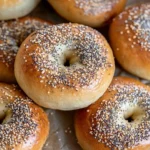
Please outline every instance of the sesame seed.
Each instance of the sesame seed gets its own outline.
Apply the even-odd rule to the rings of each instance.
[[[23,22],[21,22],[18,20],[13,21],[9,22],[1,21],[0,24],[0,51],[3,51],[3,53],[0,58],[0,62],[1,61],[7,65],[8,67],[14,63],[14,60],[16,56],[18,50],[21,44],[27,36],[33,32],[34,31],[40,28],[43,28],[49,25],[47,23],[43,23],[35,19],[30,18],[33,20],[28,19]],[[28,48],[28,45],[25,46]],[[27,61],[26,59],[25,61]]]
[[[98,15],[100,13],[111,11],[114,6],[120,1],[118,0],[93,0],[95,1],[91,0],[75,0],[76,7],[81,9],[83,10],[85,15]]]
[[[92,121],[89,131],[90,129],[89,134],[90,134],[99,142],[103,143],[107,146],[112,150],[120,150],[129,149],[134,147],[140,144],[142,141],[147,140],[150,136],[150,101],[149,96],[150,98],[150,92],[146,89],[141,86],[138,85],[138,86],[133,83],[127,84],[121,83],[123,84],[114,84],[109,87],[108,92],[110,91],[116,94],[112,95],[109,99],[102,100],[99,105],[95,114],[92,114]],[[128,110],[130,108],[134,108],[137,107],[141,109],[143,113],[140,119],[136,122],[131,123],[125,120],[124,115]]]
[[[38,44],[39,46],[30,53],[26,48],[25,55],[28,60],[29,56],[33,60],[33,64],[38,72],[41,72],[39,77],[43,84],[45,84],[54,88],[59,88],[63,90],[68,87],[73,88],[77,90],[81,87],[83,87],[91,85],[93,80],[99,80],[103,75],[103,73],[96,74],[101,70],[105,71],[112,66],[108,61],[108,51],[105,47],[103,40],[102,35],[95,30],[94,30],[89,27],[81,25],[71,24],[63,24],[51,26],[45,29],[40,30],[36,31],[30,39],[31,44]],[[68,67],[64,66],[63,60],[65,60],[68,53],[71,60],[77,60]],[[64,87],[66,88],[61,88]]]
[[[141,4],[141,5],[130,7],[132,8],[127,9],[128,15],[127,20],[124,21],[125,26],[125,30],[127,34],[132,35],[130,34],[132,31],[133,35],[132,37],[129,37],[129,42],[131,42],[131,47],[134,48],[136,44],[140,45],[141,47],[140,51],[141,50],[150,51],[150,16],[150,4]],[[121,13],[120,16],[122,16],[126,15],[126,13]],[[120,17],[118,18],[123,19],[123,17]]]
[[[15,146],[21,143],[26,142],[30,136],[35,134],[37,128],[37,124],[34,120],[32,116],[33,111],[29,106],[32,102],[29,98],[16,95],[12,96],[10,94],[12,90],[7,87],[4,87],[4,91],[2,88],[1,92],[5,95],[0,97],[1,101],[3,101],[5,97],[5,101],[10,101],[10,99],[13,100],[11,103],[6,103],[5,108],[6,106],[7,111],[9,111],[11,115],[11,118],[5,122],[1,124],[0,125],[0,149],[3,150],[7,150],[5,149],[9,147],[9,149],[14,149]],[[14,85],[14,91],[19,89],[18,88],[18,87]],[[6,116],[7,118],[7,115]]]

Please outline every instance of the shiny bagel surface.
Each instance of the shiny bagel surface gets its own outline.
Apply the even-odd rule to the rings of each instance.
[[[25,38],[34,31],[38,29],[43,28],[47,26],[51,25],[51,23],[38,18],[30,17],[26,17],[16,20],[4,22],[0,22],[0,62],[0,81],[3,82],[9,82],[13,83],[17,81],[16,80],[14,74],[14,65],[15,57],[17,53],[20,46]]]
[[[100,99],[90,106],[84,109],[77,111],[75,118],[75,128],[78,141],[81,146],[84,150],[113,150],[111,149],[120,150],[150,150],[150,116],[149,112],[150,110],[149,106],[150,88],[142,83],[134,79],[125,77],[117,77],[113,79],[113,80],[108,89]]]
[[[114,52],[114,54],[120,65],[127,71],[137,76],[145,79],[150,80],[150,18],[149,20],[150,12],[150,3],[144,3],[146,4],[135,5],[128,8],[117,17],[114,20],[110,26],[109,36],[110,38],[110,43]]]
[[[105,39],[100,33],[93,29],[89,27],[82,25],[74,24],[66,24],[54,25],[48,28],[41,30],[39,30],[30,35],[22,44],[16,58],[15,65],[15,75],[18,83],[28,96],[32,98],[35,102],[44,107],[56,109],[67,110],[71,110],[85,107],[89,105],[98,99],[105,91],[109,85],[112,79],[114,72],[114,61],[111,49],[109,45]]]
[[[38,106],[21,91],[18,86],[14,85],[4,84],[6,83],[0,83],[0,118],[1,122],[0,127],[0,149],[3,150],[41,150],[48,136],[49,130],[49,122],[47,116],[43,110]]]
[[[93,0],[95,1],[91,0],[47,0],[58,13],[59,14],[66,19],[72,22],[78,23],[86,25],[93,27],[98,27],[102,26],[112,19],[115,16],[121,12],[125,6],[126,0]]]

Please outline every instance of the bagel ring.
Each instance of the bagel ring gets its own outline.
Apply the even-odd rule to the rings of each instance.
[[[11,149],[18,150],[41,150],[48,136],[49,130],[49,122],[47,116],[43,110],[38,106],[36,105],[26,96],[24,94],[16,85],[10,85],[2,83],[0,83],[0,122],[1,120],[0,129],[0,149],[3,150],[13,150]]]
[[[125,6],[126,2],[126,0],[48,0],[48,1],[51,5],[58,13],[59,14],[66,19],[72,22],[87,25],[93,27],[98,27],[102,26],[106,24],[114,17],[122,11]]]
[[[75,118],[75,128],[78,141],[81,146],[84,150],[149,150],[150,148],[150,98],[150,88],[142,83],[134,79],[125,77],[116,77],[112,82],[108,89],[105,93],[97,102],[85,109],[77,111]]]
[[[30,35],[23,43],[20,48],[17,54],[15,62],[15,75],[18,83],[28,96],[32,98],[35,102],[44,107],[49,108],[65,110],[70,110],[82,108],[87,106],[96,101],[105,91],[109,85],[112,79],[114,72],[115,65],[114,64],[114,60],[111,48],[105,39],[100,33],[93,29],[89,27],[83,25],[73,24],[61,24],[59,25],[54,25],[42,30],[39,30]],[[40,92],[40,95],[36,94]]]
[[[124,69],[133,74],[137,76],[145,79],[150,80],[150,16],[150,3],[144,3],[146,4],[135,5],[129,8],[123,12],[117,17],[114,20],[110,26],[109,36],[110,38],[110,42],[115,56],[119,63]]]
[[[0,81],[3,82],[8,82],[12,83],[16,82],[16,80],[14,74],[14,65],[15,57],[20,46],[24,39],[31,33],[36,30],[40,28],[44,28],[47,26],[51,25],[51,23],[38,18],[30,17],[25,17],[14,21],[2,22],[0,22]]]

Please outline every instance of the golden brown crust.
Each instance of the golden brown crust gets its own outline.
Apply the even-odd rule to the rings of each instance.
[[[136,137],[132,139],[132,137],[134,137],[137,132],[133,132],[133,130],[129,130],[129,134],[127,135],[129,139],[129,142],[134,142],[130,145],[132,148],[127,147],[128,144],[129,147],[129,143],[124,144],[126,145],[125,148],[124,145],[123,145],[127,139],[123,138],[123,136],[127,134],[123,131],[126,131],[126,127],[125,125],[121,132],[124,134],[119,134],[120,131],[115,129],[114,132],[112,129],[116,126],[118,126],[118,130],[121,123],[123,126],[124,125],[122,120],[120,124],[117,124],[119,119],[121,118],[117,117],[114,121],[112,120],[112,124],[109,124],[110,120],[108,119],[110,114],[107,112],[105,113],[105,111],[109,110],[109,106],[112,111],[109,112],[112,114],[112,119],[114,119],[116,107],[113,105],[116,100],[117,102],[120,96],[125,99],[123,103],[122,106],[126,103],[125,101],[130,101],[129,98],[132,94],[134,95],[132,101],[137,98],[137,92],[140,96],[138,98],[142,95],[143,104],[144,103],[148,102],[148,97],[144,96],[146,92],[149,96],[150,94],[150,88],[142,83],[134,79],[125,77],[117,77],[115,78],[114,78],[109,88],[99,100],[90,106],[84,109],[77,111],[76,115],[75,116],[75,125],[76,135],[79,143],[84,150],[111,150],[113,149],[118,150],[117,145],[117,144],[121,146],[120,148],[121,150],[126,148],[126,150],[149,150],[150,148],[150,144],[149,142],[150,136],[146,137],[146,142],[144,136],[140,139],[143,141],[138,141],[139,137]],[[148,131],[149,133],[149,118],[148,121],[144,124],[148,123],[147,126],[143,126],[141,131],[139,127],[138,132],[139,131],[145,133],[142,131]],[[103,119],[107,125],[107,127],[103,130],[102,130],[103,126],[102,121]],[[116,140],[116,145],[112,145],[109,143],[114,143],[112,142]],[[106,108],[107,109],[102,109],[105,105],[103,104],[107,103]],[[119,142],[120,136],[123,140],[120,144]],[[116,111],[117,115],[119,116],[120,112],[121,111]],[[104,131],[103,132],[103,134],[100,134],[100,131]],[[127,110],[128,112],[129,106],[125,112],[126,114]],[[104,132],[108,134],[105,136]],[[119,96],[120,92],[122,92],[121,95]],[[103,114],[106,114],[105,118]],[[112,135],[112,140],[110,140],[110,139]],[[132,131],[132,135],[130,135],[131,133]],[[105,137],[104,141],[104,138],[101,137]],[[136,90],[133,89],[135,88]],[[115,110],[112,109],[114,108]],[[115,132],[117,133],[112,133]]]
[[[149,48],[150,43],[147,40],[150,35],[148,24],[148,20],[146,18],[147,15],[145,14],[150,14],[149,9],[150,11],[150,3],[146,4],[137,5],[130,7],[119,15],[119,16],[115,18],[110,27],[109,35],[110,39],[110,42],[114,52],[114,54],[116,58],[123,68],[131,73],[140,77],[143,78],[150,80],[150,46]]]
[[[10,64],[8,68],[7,66],[8,66],[6,63],[0,62],[0,72],[1,72],[0,77],[0,81],[2,81],[6,83],[11,82],[11,83],[15,83],[16,81],[14,74],[14,68],[13,63],[11,66]],[[0,61],[2,60],[0,57]]]
[[[36,105],[26,96],[24,94],[16,85],[10,85],[2,83],[0,83],[0,108],[4,105],[5,105],[5,118],[2,123],[0,127],[0,137],[1,135],[0,144],[0,149],[3,150],[15,149],[16,150],[41,150],[47,138],[49,131],[49,122],[47,116],[43,110],[38,106]],[[8,120],[7,117],[10,113],[10,117]],[[0,109],[1,113],[2,113],[2,109]],[[11,144],[9,143],[11,140]]]
[[[34,33],[27,38],[22,45],[16,58],[15,65],[15,75],[19,84],[25,92],[41,106],[56,109],[68,110],[81,108],[85,107],[94,102],[97,98],[101,96],[107,88],[111,81],[113,76],[115,67],[112,52],[108,44],[102,35],[96,31],[88,27],[82,25],[74,24],[61,24]],[[79,60],[69,67],[64,67],[63,61],[68,53],[72,53],[75,58],[75,54]],[[40,96],[35,93],[40,92]]]
[[[36,17],[32,17],[34,16],[30,17],[32,16],[27,16],[19,18],[17,20],[22,23],[23,23],[29,20],[30,22],[31,20],[31,24],[33,20],[40,22],[44,24],[48,23],[46,24],[51,25],[54,23],[51,21],[43,20],[43,19]],[[11,21],[10,20],[10,22],[11,22]]]
[[[39,18],[31,17],[26,17],[16,20],[2,23],[1,21],[0,26],[0,30],[2,34],[0,36],[0,73],[1,71],[0,77],[0,81],[5,82],[9,82],[13,83],[17,81],[16,80],[14,74],[14,63],[15,57],[20,45],[27,36],[31,33],[37,29],[41,28],[39,27],[44,27],[50,25],[51,25],[51,23],[47,21],[45,21]]]
[[[99,27],[105,24],[109,21],[115,16],[121,12],[125,6],[126,0],[108,0],[105,5],[104,2],[105,1],[97,1],[90,3],[90,0],[85,0],[87,1],[81,0],[54,0],[48,0],[49,2],[60,15],[68,20],[72,22],[84,24],[93,27]]]

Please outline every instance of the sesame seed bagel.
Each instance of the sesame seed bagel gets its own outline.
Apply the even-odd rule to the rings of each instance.
[[[34,31],[40,28],[43,28],[50,25],[51,23],[48,22],[37,18],[29,17],[25,17],[18,20],[15,20],[7,22],[0,22],[0,81],[5,82],[9,82],[13,83],[17,81],[16,80],[14,74],[14,61],[18,50],[20,46],[20,45],[27,36]]]
[[[93,27],[98,27],[102,26],[112,18],[121,12],[125,6],[126,0],[86,0],[48,0],[48,1],[57,12],[63,17],[68,20],[72,22],[84,24]]]
[[[41,0],[0,0],[0,20],[4,20],[15,19],[19,17],[22,17],[26,15],[32,11],[37,5],[40,1]]]
[[[49,122],[47,116],[43,110],[38,106],[33,103],[16,85],[10,85],[2,83],[0,83],[0,122],[1,120],[0,127],[0,150],[41,150],[47,138],[49,131]]]
[[[112,51],[110,47],[105,39],[100,33],[93,29],[89,27],[83,25],[73,24],[62,24],[51,26],[45,29],[36,31],[27,38],[22,44],[16,57],[15,64],[15,75],[18,83],[28,96],[32,98],[35,102],[44,107],[49,108],[64,110],[70,110],[82,108],[87,106],[94,102],[105,92],[111,81],[113,76],[115,67],[114,62]]]
[[[114,52],[114,54],[116,58],[122,67],[129,72],[139,77],[150,80],[150,3],[146,3],[146,4],[137,5],[130,7],[119,15],[119,16],[115,18],[110,27],[109,35],[110,39],[110,42]]]
[[[79,143],[84,150],[150,150],[150,106],[149,108],[150,100],[150,88],[142,83],[134,79],[125,77],[116,77],[112,82],[108,89],[100,99],[90,106],[84,109],[77,111],[75,118],[75,125],[76,135]]]

